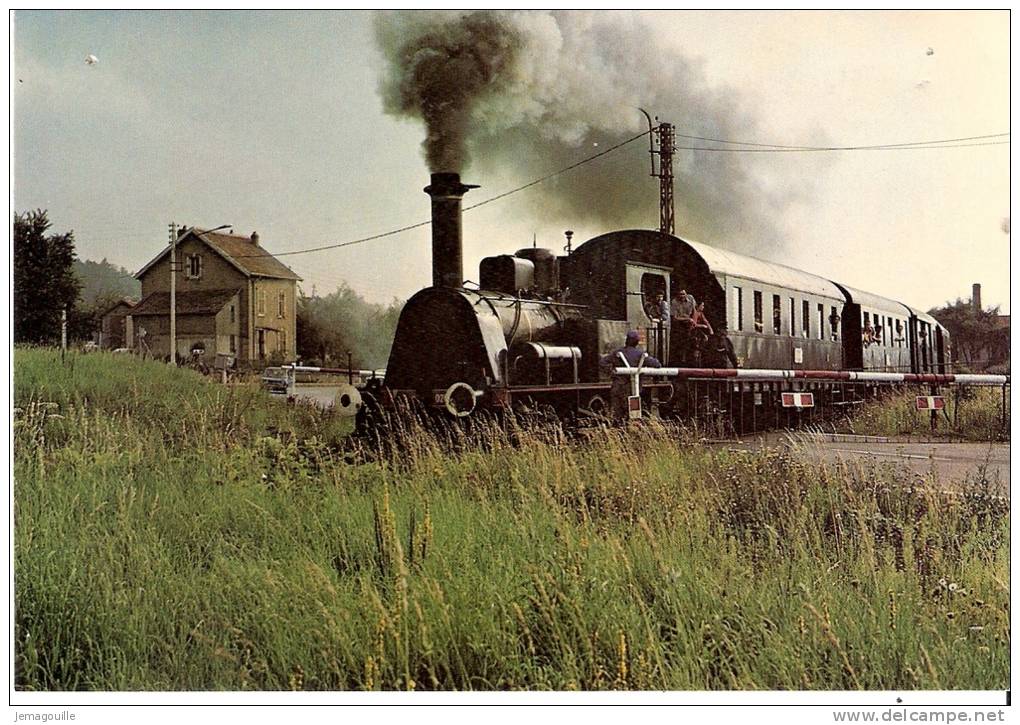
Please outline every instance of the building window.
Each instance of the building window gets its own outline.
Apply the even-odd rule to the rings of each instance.
[[[188,279],[197,279],[201,278],[202,270],[202,260],[201,255],[197,254],[187,255],[185,269],[185,274]]]
[[[231,303],[230,308],[230,312],[229,317],[230,323],[235,323],[236,319],[235,305]]]
[[[743,308],[742,287],[734,287],[734,300],[733,304],[735,319],[734,329],[738,331],[743,331]]]
[[[284,292],[280,292],[278,296],[278,317],[282,319],[285,317],[286,309],[286,296]]]
[[[279,336],[279,351],[285,354],[287,350],[286,339],[286,331],[280,331]]]
[[[772,295],[772,313],[773,321],[772,326],[774,334],[779,335],[781,334],[782,326],[782,320],[781,297],[778,295]]]
[[[810,301],[804,300],[802,304],[802,327],[803,325],[802,335],[805,339],[810,337]]]
[[[265,290],[256,290],[256,314],[259,316],[265,316],[266,312],[266,307]]]
[[[232,355],[236,353],[236,337],[233,333],[229,337],[229,351]]]

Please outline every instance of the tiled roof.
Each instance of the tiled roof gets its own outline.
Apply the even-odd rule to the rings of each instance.
[[[250,237],[239,236],[214,232],[205,232],[193,228],[179,238],[178,243],[183,242],[187,237],[191,236],[201,240],[248,277],[255,276],[301,281],[300,277],[261,246],[253,243]],[[166,247],[134,276],[139,279],[156,263],[169,253],[169,247]]]
[[[188,234],[193,234],[236,263],[249,275],[287,279],[300,280],[300,277],[261,246],[253,243],[250,238],[213,232],[209,233],[200,233],[201,230],[194,230]]]
[[[217,314],[229,300],[239,293],[240,289],[217,289],[215,290],[185,291],[176,293],[176,314]],[[151,315],[168,315],[170,308],[170,297],[169,292],[153,292],[140,301],[129,313],[134,316]]]
[[[127,297],[122,297],[111,303],[103,312],[101,316],[106,316],[122,305],[132,308],[137,304],[138,300]]]

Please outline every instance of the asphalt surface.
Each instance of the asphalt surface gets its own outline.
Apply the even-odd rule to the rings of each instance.
[[[764,447],[784,446],[812,460],[833,463],[862,461],[905,465],[917,474],[926,474],[934,468],[940,481],[956,482],[982,475],[995,484],[1003,496],[1009,496],[1010,443],[940,442],[924,442],[876,438],[877,437],[839,435],[835,436],[775,433],[762,438],[717,444],[726,446],[733,450],[752,450]]]

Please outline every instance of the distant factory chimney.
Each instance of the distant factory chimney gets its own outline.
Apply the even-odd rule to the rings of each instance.
[[[259,235],[257,231],[253,231],[250,238],[253,245],[258,246],[259,244]]]
[[[980,283],[974,283],[972,286],[972,305],[975,312],[982,312],[981,291],[981,287]]]

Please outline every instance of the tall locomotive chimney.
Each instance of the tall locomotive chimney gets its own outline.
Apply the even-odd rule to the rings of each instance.
[[[464,194],[469,190],[479,186],[462,184],[458,173],[440,172],[431,174],[431,184],[423,190],[431,196],[432,224],[432,251],[433,287],[460,287],[463,282],[462,226],[461,215],[461,201]]]

